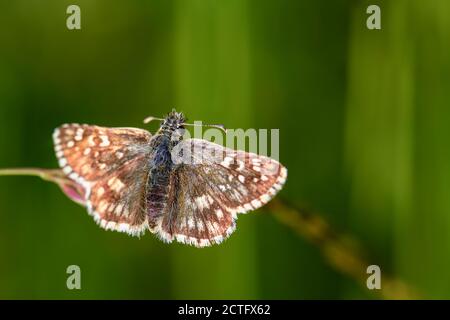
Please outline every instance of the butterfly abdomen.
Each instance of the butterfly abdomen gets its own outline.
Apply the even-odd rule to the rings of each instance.
[[[152,228],[164,211],[167,202],[169,181],[171,172],[173,167],[173,163],[171,157],[169,145],[170,145],[170,139],[164,135],[154,136],[154,146],[149,159],[150,165],[149,163],[150,170],[147,185],[146,206],[149,219],[149,226]]]

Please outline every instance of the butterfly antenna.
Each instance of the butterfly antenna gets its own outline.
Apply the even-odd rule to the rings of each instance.
[[[146,118],[143,121],[144,124],[147,124],[151,122],[152,121],[157,120],[161,121],[165,119],[160,118],[152,117],[154,116],[150,116]]]
[[[217,124],[193,124],[185,123],[182,125],[187,126],[204,127],[210,127],[217,128],[221,130],[226,133],[227,131],[227,130],[223,125]]]

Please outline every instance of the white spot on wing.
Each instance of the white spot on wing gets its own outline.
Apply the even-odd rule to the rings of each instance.
[[[71,171],[72,173],[72,171],[71,167],[67,166],[66,165],[63,169],[63,171],[66,175],[70,173]]]
[[[103,212],[104,212],[108,205],[108,202],[104,200],[103,200],[101,201],[100,202],[98,207],[98,211]]]
[[[114,191],[118,193],[122,190],[125,186],[119,178],[114,177],[110,179],[109,179],[107,183],[110,188]]]
[[[97,145],[96,144],[94,140],[94,136],[90,135],[92,136],[89,136],[88,141],[88,145],[92,147]]]
[[[83,137],[84,130],[82,128],[78,128],[80,129],[77,129],[75,138],[73,138],[77,141],[81,141]]]
[[[251,202],[251,203],[254,208],[258,208],[258,207],[262,206],[262,204],[259,200],[255,199]]]
[[[227,168],[229,168],[230,164],[233,162],[233,158],[231,157],[227,157],[229,156],[225,157],[223,161],[222,160],[221,165]]]
[[[123,158],[124,154],[124,153],[119,151],[117,152],[116,153],[116,157],[119,159]]]
[[[195,225],[194,221],[192,217],[189,217],[187,221],[188,227],[189,229],[193,229],[195,226]]]
[[[121,203],[119,203],[115,209],[115,214],[120,216],[122,214],[123,208],[123,204]]]
[[[209,202],[208,204],[207,196],[203,195],[204,196],[197,197],[195,200],[196,204],[200,211],[202,211],[206,208],[207,210],[209,207]]]
[[[67,160],[64,158],[60,158],[58,161],[60,167],[65,167],[67,163]]]
[[[261,159],[257,158],[253,158],[252,161],[253,164],[255,165],[259,165],[261,163]]]
[[[103,141],[98,145],[101,147],[106,147],[110,145],[110,142],[107,136],[105,135],[101,135],[100,138]]]
[[[215,212],[217,217],[220,219],[223,217],[223,213],[221,209],[217,209]]]
[[[264,194],[260,196],[260,200],[264,203],[266,203],[271,199],[269,195],[265,194]]]

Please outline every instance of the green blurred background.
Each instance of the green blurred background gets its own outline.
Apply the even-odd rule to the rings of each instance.
[[[148,115],[161,116],[175,106],[193,120],[223,124],[229,128],[280,128],[280,161],[289,168],[289,180],[279,197],[316,210],[336,228],[358,238],[382,270],[401,277],[428,298],[450,298],[450,50],[450,1],[442,0],[349,1],[309,0],[300,1],[212,0],[113,0],[0,0],[0,167],[57,167],[51,140],[52,128],[69,121],[110,126],[143,126],[141,120]],[[140,239],[101,230],[83,208],[68,200],[55,185],[30,177],[0,177],[0,298],[126,298],[235,299],[373,298],[367,289],[329,267],[318,249],[280,224],[265,209],[240,217],[236,233],[221,246],[199,249],[177,244],[166,245],[148,233]],[[66,8],[70,3],[81,6],[82,30],[70,32],[66,27]],[[66,289],[66,267],[72,264],[81,266],[82,291]],[[381,8],[382,30],[366,29],[367,5],[378,4]],[[154,123],[147,128],[154,131],[157,127]]]

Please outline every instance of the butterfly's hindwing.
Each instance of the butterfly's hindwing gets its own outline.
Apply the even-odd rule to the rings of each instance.
[[[88,210],[100,226],[107,230],[114,230],[128,233],[132,235],[139,235],[145,232],[147,228],[147,217],[145,209],[145,194],[148,172],[146,164],[146,157],[141,155],[135,157],[127,162],[112,173],[100,179],[92,184],[88,205]]]

